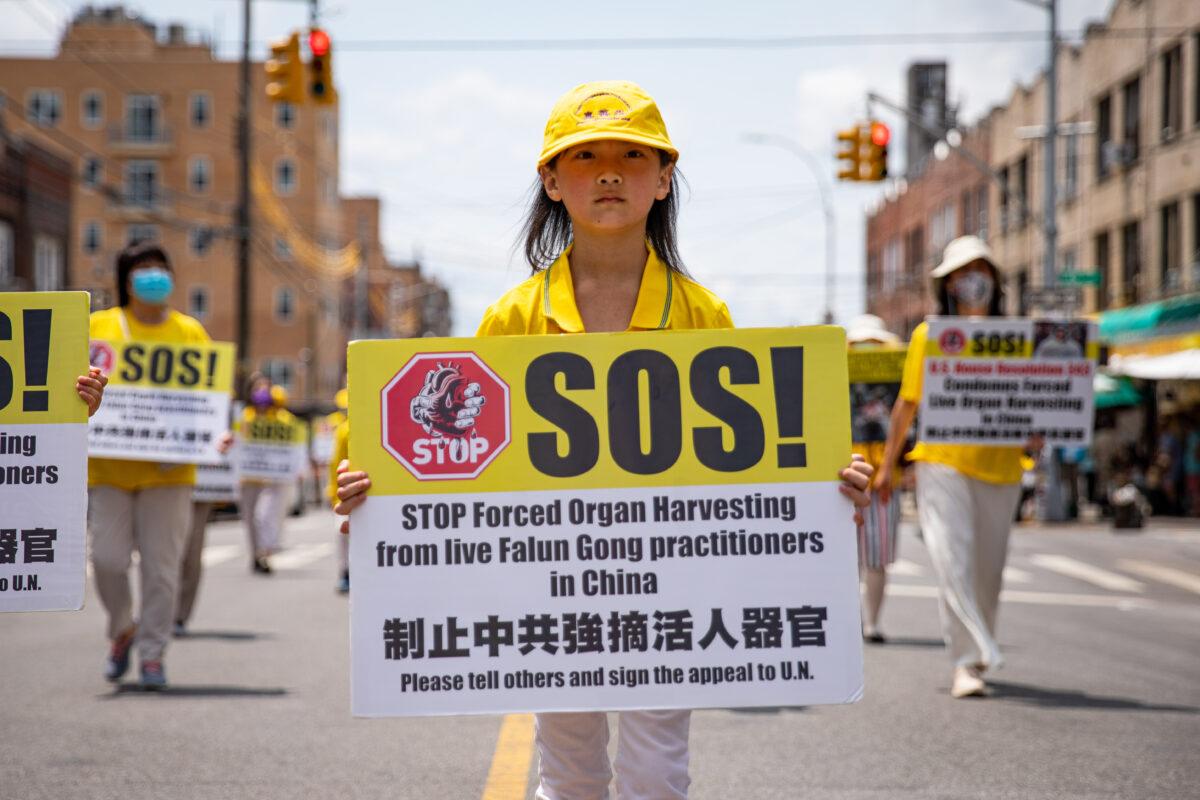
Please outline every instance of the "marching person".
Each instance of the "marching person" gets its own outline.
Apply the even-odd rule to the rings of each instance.
[[[607,81],[580,85],[559,99],[546,125],[534,197],[524,225],[524,251],[534,274],[487,309],[477,336],[729,328],[733,324],[725,302],[687,276],[677,249],[677,152],[655,103],[640,87],[628,82]],[[615,770],[619,798],[685,798],[688,791],[688,741],[690,710],[621,711]],[[612,773],[607,750],[609,731],[605,712],[536,714],[536,743],[539,756],[539,785],[535,796],[541,800],[589,800],[606,797]],[[348,514],[365,500],[370,477],[342,462],[338,479],[339,514]],[[859,507],[866,506],[871,467],[859,457],[840,473],[842,493]],[[463,408],[457,424],[468,427],[480,407],[473,396]]]
[[[886,498],[878,491],[871,494],[870,503],[863,514],[864,522],[858,526],[859,564],[865,587],[863,617],[863,639],[876,644],[883,644],[887,639],[879,629],[879,621],[887,580],[886,568],[896,560],[897,532],[900,514],[898,486],[901,475],[896,474]],[[852,320],[846,331],[848,345],[851,350],[862,350],[896,348],[901,344],[899,337],[887,330],[879,316],[864,314]],[[886,442],[873,440],[852,443],[853,452],[862,454],[878,473],[882,466]],[[881,435],[886,435],[886,428],[880,426]]]
[[[330,414],[327,419],[334,427],[334,439],[332,456],[328,466],[329,474],[326,493],[332,507],[336,508],[338,502],[337,491],[338,465],[348,457],[349,422],[347,417],[349,396],[348,389],[343,388],[336,394],[335,401],[338,410]],[[338,553],[338,579],[335,587],[338,594],[347,594],[350,588],[349,565],[349,538],[339,534],[337,543]]]
[[[273,572],[268,558],[279,550],[281,530],[286,512],[285,504],[288,488],[286,481],[244,477],[241,481],[241,496],[240,511],[246,526],[251,555],[251,571],[257,574],[269,575]],[[244,410],[241,426],[243,430],[256,421],[276,422],[289,427],[297,423],[296,418],[285,408],[289,397],[283,386],[273,385],[270,379],[257,373],[250,380],[247,405]]]
[[[916,463],[916,501],[923,538],[938,578],[943,635],[954,665],[950,694],[956,698],[986,695],[983,673],[1003,662],[995,637],[997,609],[1011,523],[1020,492],[1022,447],[934,444],[919,441],[908,457]],[[980,238],[968,235],[953,240],[945,248],[942,261],[931,273],[938,315],[1002,316],[1001,272],[989,248]],[[886,446],[873,485],[882,503],[892,500],[896,464],[921,399],[928,323],[924,321],[913,331],[906,358],[900,394],[893,408]]]
[[[92,537],[92,559],[98,596],[107,613],[110,646],[104,669],[105,679],[116,683],[128,669],[131,649],[136,642],[140,660],[141,686],[157,690],[167,684],[162,658],[170,635],[184,543],[190,524],[191,500],[196,470],[194,465],[93,458],[89,460],[89,525]],[[128,245],[116,258],[118,306],[91,314],[90,338],[118,342],[129,340],[201,345],[211,341],[200,322],[170,308],[167,303],[174,289],[173,272],[165,250],[150,241]],[[128,574],[134,548],[139,552],[140,608],[135,618]]]

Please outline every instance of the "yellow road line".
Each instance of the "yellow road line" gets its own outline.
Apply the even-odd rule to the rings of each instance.
[[[511,714],[503,718],[492,762],[482,796],[482,800],[525,800],[528,784],[528,779],[533,752],[534,730],[534,720],[532,714]]]

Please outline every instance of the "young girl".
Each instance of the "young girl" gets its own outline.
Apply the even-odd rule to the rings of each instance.
[[[537,165],[539,182],[525,225],[525,250],[534,275],[506,294],[486,311],[478,335],[549,334],[733,327],[727,307],[719,298],[687,277],[676,247],[676,161],[678,156],[654,101],[633,83],[609,81],[580,85],[559,99],[546,126],[543,149]],[[619,798],[685,798],[688,786],[688,734],[690,710],[647,710],[620,712],[616,771]],[[611,773],[607,752],[608,724],[605,712],[537,714],[536,719],[540,800],[590,800],[607,797]],[[363,502],[370,483],[367,474],[339,465],[338,513],[347,514]],[[858,459],[841,472],[843,494],[865,507],[871,467]]]

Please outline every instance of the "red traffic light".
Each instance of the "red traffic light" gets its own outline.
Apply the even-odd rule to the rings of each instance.
[[[878,122],[872,122],[870,128],[870,138],[872,143],[877,146],[882,147],[886,146],[890,139],[890,130],[885,124]]]
[[[311,29],[308,41],[310,50],[313,56],[322,57],[328,54],[330,47],[330,39],[327,33],[321,29]]]

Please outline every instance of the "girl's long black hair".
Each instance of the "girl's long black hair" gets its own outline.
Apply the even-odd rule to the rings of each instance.
[[[573,237],[571,221],[565,205],[559,201],[554,201],[547,195],[540,179],[536,179],[531,189],[531,201],[521,229],[524,242],[524,253],[533,275],[548,268],[571,242]],[[669,193],[666,198],[654,202],[647,217],[646,235],[659,258],[668,269],[685,276],[687,272],[678,251],[677,238],[677,225],[679,186],[684,181],[677,167],[672,174]],[[671,157],[666,151],[658,150],[662,166],[670,163]],[[546,165],[552,167],[554,163],[553,159]]]

